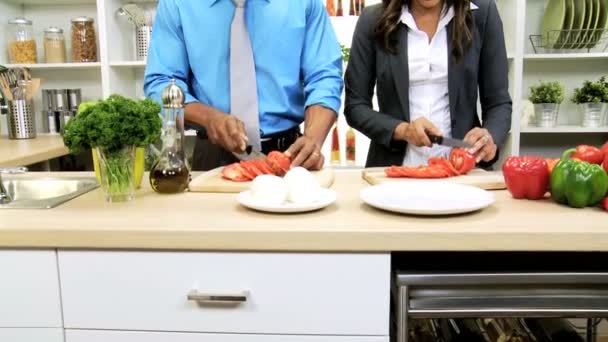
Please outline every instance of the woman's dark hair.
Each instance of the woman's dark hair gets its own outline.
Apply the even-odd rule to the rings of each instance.
[[[456,62],[460,62],[471,45],[473,39],[474,25],[473,15],[470,9],[470,0],[444,0],[447,6],[453,6],[454,10],[453,27],[451,33],[452,50],[451,53]],[[397,52],[397,39],[396,35],[400,24],[401,16],[403,5],[407,5],[410,9],[412,0],[382,0],[383,13],[377,23],[374,32],[374,36],[377,42],[388,52],[394,54]]]

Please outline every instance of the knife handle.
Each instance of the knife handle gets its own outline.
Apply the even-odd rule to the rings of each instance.
[[[443,137],[439,136],[429,133],[427,133],[427,135],[432,143],[435,144],[441,144],[443,140]]]

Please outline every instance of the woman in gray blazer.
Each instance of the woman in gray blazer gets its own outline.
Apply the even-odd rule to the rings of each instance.
[[[511,125],[512,102],[508,90],[508,65],[502,23],[494,0],[385,0],[380,4],[367,7],[359,18],[353,38],[345,79],[346,100],[345,113],[349,125],[371,138],[367,167],[376,166],[403,165],[414,166],[425,164],[429,157],[448,156],[450,148],[431,144],[427,133],[463,139],[475,146],[468,151],[476,155],[480,167],[490,167],[498,158],[498,147],[505,141]],[[380,111],[373,110],[372,101],[375,86]],[[481,123],[477,111],[478,93],[481,101]]]

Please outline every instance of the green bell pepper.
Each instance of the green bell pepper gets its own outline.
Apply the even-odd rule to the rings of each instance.
[[[563,152],[561,159],[552,171],[550,180],[551,188],[551,196],[556,202],[577,208],[581,208],[598,204],[606,195],[608,191],[608,174],[600,166],[586,162],[570,159],[570,155],[576,151],[574,148]]]

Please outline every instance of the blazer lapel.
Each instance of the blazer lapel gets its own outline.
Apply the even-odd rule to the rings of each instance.
[[[389,54],[390,58],[390,63],[394,81],[398,96],[402,109],[402,116],[405,121],[409,121],[409,78],[408,55],[407,46],[408,42],[407,35],[407,29],[405,25],[400,24],[397,34],[398,42],[398,47],[397,45],[398,53],[396,54]]]
[[[452,57],[452,43],[451,39],[453,26],[453,21],[448,24],[447,29],[448,51],[448,84],[449,104],[452,130],[454,130],[454,124],[456,121],[456,109],[458,104],[460,84],[464,81],[461,74],[462,70],[461,64],[457,65]]]

